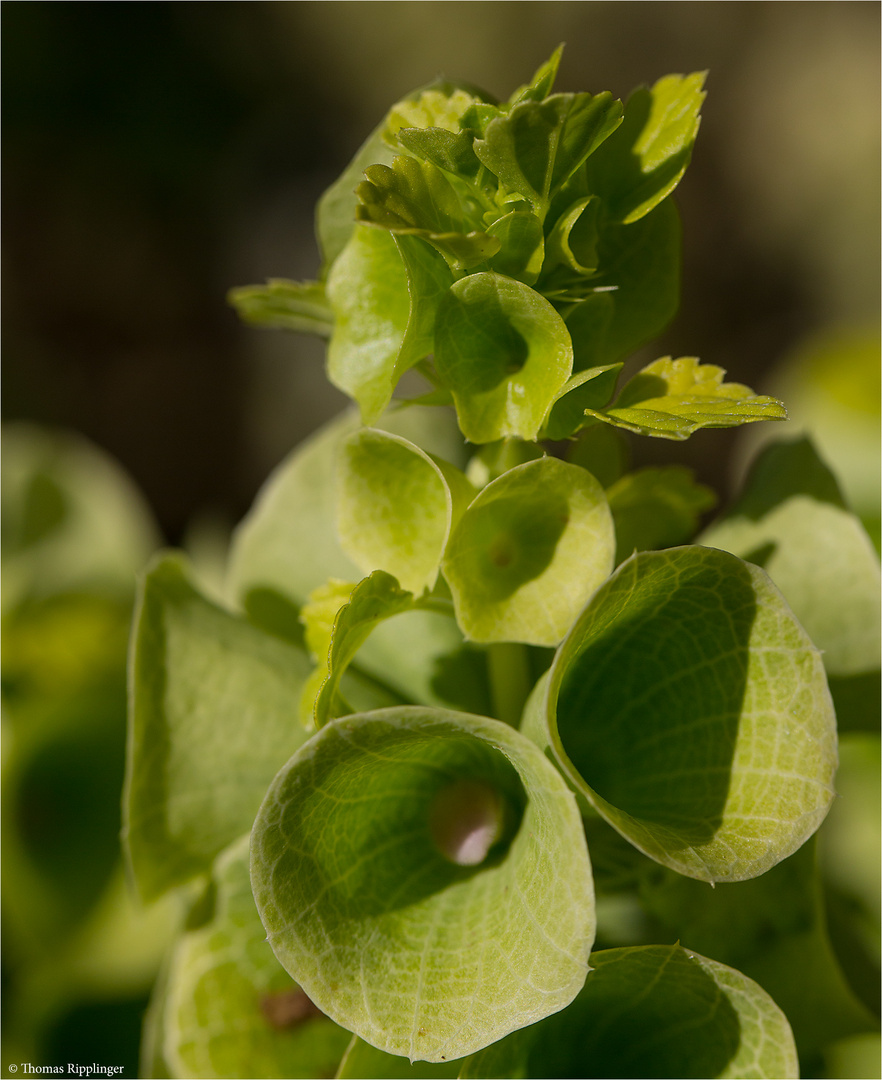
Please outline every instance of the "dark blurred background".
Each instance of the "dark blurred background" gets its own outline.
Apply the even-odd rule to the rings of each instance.
[[[314,203],[394,99],[442,73],[468,79],[503,97],[525,80],[561,40],[567,42],[558,89],[627,92],[666,73],[709,69],[709,95],[693,163],[677,194],[685,223],[682,313],[647,357],[696,354],[763,392],[771,367],[819,331],[879,324],[879,5],[874,2],[235,2],[3,3],[4,239],[4,416],[76,428],[118,458],[145,492],[168,539],[177,543],[193,518],[207,515],[232,523],[245,512],[266,472],[291,446],[344,403],[324,381],[320,342],[242,328],[224,300],[228,288],[273,277],[314,277],[319,264],[311,226]],[[704,479],[720,484],[728,436],[712,431],[679,446],[651,444],[656,456],[692,463]]]

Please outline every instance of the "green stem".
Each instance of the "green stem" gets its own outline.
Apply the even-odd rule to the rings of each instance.
[[[452,600],[442,597],[429,595],[419,598],[415,601],[414,606],[419,609],[433,612],[451,617],[455,617],[455,613]]]
[[[487,654],[493,712],[497,718],[515,727],[519,724],[523,708],[531,689],[527,648],[523,643],[502,642],[489,645]]]

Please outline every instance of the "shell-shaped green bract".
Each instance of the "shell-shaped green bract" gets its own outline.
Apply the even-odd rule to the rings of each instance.
[[[793,852],[818,828],[830,805],[836,760],[835,718],[820,655],[765,572],[724,552],[693,546],[634,555],[597,591],[558,650],[545,691],[544,717],[552,750],[572,784],[619,832],[649,856],[683,874],[706,881],[738,881],[757,876]]]
[[[336,522],[337,498],[335,475],[341,443],[357,429],[356,418],[347,412],[323,427],[282,462],[264,486],[253,507],[235,533],[231,547],[228,586],[230,594],[247,612],[250,620],[277,635],[295,637],[302,632],[297,613],[313,591],[333,578],[355,583],[362,575],[341,547]],[[361,651],[358,664],[382,684],[388,679],[395,691],[423,704],[440,703],[431,690],[432,678],[440,658],[460,648],[463,639],[451,618],[433,612],[415,611],[384,623],[373,632]],[[415,442],[421,449],[448,461],[462,460],[462,441],[453,416],[447,411],[416,406],[390,414],[381,420],[382,427]]]
[[[263,598],[274,597],[277,605],[285,604],[296,612],[312,592],[332,577],[352,581],[359,580],[359,571],[340,546],[336,522],[337,499],[334,480],[341,444],[359,428],[356,417],[349,411],[330,421],[294,450],[269,477],[248,514],[236,530],[232,541],[227,586],[231,599],[244,607],[252,621],[278,632],[279,627],[265,618]],[[378,425],[417,444],[424,451],[455,463],[463,461],[462,441],[453,416],[446,411],[416,406],[386,415]]]
[[[305,1078],[332,1074],[347,1048],[351,1035],[320,1014],[271,953],[251,893],[248,870],[249,848],[247,835],[218,858],[208,896],[214,905],[206,922],[183,933],[172,952],[164,1014],[163,1052],[172,1074],[204,1079],[255,1075],[268,1078]]]
[[[443,1080],[458,1077],[463,1063],[460,1059],[436,1063],[421,1061],[411,1062],[406,1058],[385,1053],[355,1035],[341,1062],[337,1072],[336,1080],[364,1080],[370,1076],[387,1080]]]
[[[338,530],[343,548],[365,574],[380,568],[397,577],[402,587],[418,595],[435,583],[452,521],[453,500],[445,478],[437,464],[423,451],[403,438],[373,429],[363,429],[346,440],[342,447],[338,465]]]
[[[443,566],[453,597],[459,625],[467,637],[480,642],[518,641],[539,645],[557,645],[590,595],[612,571],[615,542],[610,510],[600,484],[588,471],[547,456],[511,469],[485,487],[466,510],[450,538]]]
[[[568,1008],[531,1028],[516,1033],[465,1062],[461,1077],[537,1077],[630,1078],[635,1077],[682,1078],[795,1078],[799,1076],[796,1048],[787,1020],[772,998],[756,983],[736,970],[675,945],[653,945],[605,950],[591,955],[592,970],[581,993]]]
[[[410,306],[405,268],[392,236],[384,230],[359,225],[331,270],[327,284],[327,295],[334,309],[335,325],[328,352],[328,375],[331,381],[358,403],[364,423],[372,423],[379,418],[389,401],[398,378],[397,363],[410,316]]]
[[[700,542],[723,548],[762,566],[780,589],[823,654],[825,668],[830,676],[854,676],[878,669],[880,653],[880,577],[878,556],[859,519],[847,509],[834,476],[806,437],[790,441],[778,441],[766,447],[754,463],[739,500],[722,519],[704,533]]]
[[[818,870],[820,841],[830,840],[829,817],[820,831],[791,856],[755,880],[710,889],[704,883],[667,871],[646,876],[641,885],[641,905],[663,941],[679,940],[758,981],[787,1015],[803,1061],[813,1061],[830,1042],[861,1031],[878,1030],[878,1020],[863,1006],[848,983],[830,941],[827,898],[837,894],[841,882],[822,882]],[[831,812],[831,817],[848,804],[854,794],[842,780],[841,766],[837,778],[838,797]],[[862,848],[857,860],[865,865],[874,861],[861,841]],[[878,859],[872,887],[878,897]],[[852,960],[848,968],[851,976],[857,968]],[[877,979],[871,981],[873,992],[879,988]]]
[[[435,327],[435,362],[439,374],[454,396],[461,431],[469,441],[482,445],[509,436],[535,440],[550,405],[571,374],[573,365],[573,346],[564,321],[547,299],[520,281],[490,271],[469,275],[454,284],[439,304]]]
[[[252,833],[252,883],[258,908],[276,957],[323,1011],[379,1049],[415,1060],[442,1061],[464,1056],[567,1005],[583,985],[595,925],[591,870],[576,803],[559,774],[532,742],[499,721],[436,709],[403,707],[350,716],[330,723],[282,768],[269,790]],[[498,794],[499,836],[482,862],[463,865],[450,841],[461,821],[445,830],[438,813],[466,820],[476,810],[466,802],[475,789],[481,793],[476,826],[487,825],[487,788]],[[458,786],[465,799],[459,806],[448,794]]]
[[[297,722],[297,704],[309,671],[309,659],[301,650],[207,600],[193,584],[186,561],[176,554],[159,555],[147,570],[141,587],[131,643],[129,742],[124,808],[124,842],[133,877],[145,902],[209,869],[218,853],[249,827],[277,766],[305,741],[306,735]]]

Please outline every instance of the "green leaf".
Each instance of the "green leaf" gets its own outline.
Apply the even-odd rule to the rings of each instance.
[[[144,579],[135,620],[130,679],[131,700],[129,750],[124,807],[124,839],[138,888],[145,901],[209,868],[218,852],[249,828],[268,784],[278,767],[306,738],[297,720],[296,704],[310,666],[304,653],[204,599],[190,583],[182,558],[167,554],[154,563]]]
[[[622,103],[605,92],[601,94],[555,94],[541,102],[525,100],[513,106],[510,111],[491,120],[480,139],[475,140],[474,150],[478,158],[506,187],[528,199],[541,219],[545,217],[554,194],[616,128],[622,121]]]
[[[588,410],[589,415],[638,434],[683,441],[702,427],[731,427],[758,421],[787,419],[787,414],[781,402],[768,396],[755,395],[746,385],[722,382],[725,371],[715,365],[701,364],[695,357],[685,357],[675,360],[665,357],[645,367],[625,385],[613,406],[603,410]]]
[[[410,317],[410,305],[405,268],[392,236],[383,230],[358,227],[332,267],[327,284],[327,295],[334,309],[335,326],[328,350],[328,375],[332,383],[358,403],[364,423],[373,423],[385,409],[401,374],[398,361]]]
[[[337,418],[297,449],[272,474],[249,514],[233,536],[228,587],[231,596],[241,603],[251,619],[275,633],[303,635],[297,617],[299,609],[313,591],[332,578],[356,582],[363,576],[340,547],[336,526],[337,503],[335,475],[338,452],[343,439],[359,427],[351,413]],[[432,611],[413,611],[379,626],[362,648],[358,666],[407,700],[423,704],[453,703],[433,690],[440,668],[463,646],[462,638],[453,619]],[[379,422],[384,429],[402,435],[432,454],[450,461],[463,461],[463,444],[451,413],[414,407],[384,416]]]
[[[465,277],[454,285],[439,305],[435,335],[435,364],[440,377],[453,392],[460,427],[468,441],[485,444],[510,435],[530,440],[536,437],[548,408],[572,371],[572,345],[562,319],[547,300],[522,283],[489,271]]]
[[[572,376],[558,394],[552,405],[542,433],[544,438],[559,440],[569,438],[592,420],[586,417],[586,410],[601,408],[608,403],[614,392],[617,378],[623,366],[619,363],[590,368]]]
[[[394,374],[395,379],[432,352],[434,347],[434,324],[439,304],[453,282],[453,276],[443,257],[430,245],[417,237],[404,234],[395,234],[394,239],[405,267],[410,308],[405,334],[396,363]]]
[[[261,597],[275,596],[278,603],[293,607],[293,621],[296,626],[298,610],[313,590],[332,578],[355,581],[362,575],[340,547],[336,526],[335,470],[338,448],[345,437],[358,428],[358,419],[349,411],[334,419],[298,446],[270,475],[251,509],[233,534],[228,574],[228,591],[260,625],[267,625],[261,618]]]
[[[537,69],[529,83],[519,88],[510,96],[509,103],[515,105],[524,100],[541,101],[550,93],[557,75],[564,47],[562,43],[552,54],[550,58]]]
[[[374,164],[391,164],[396,152],[386,144],[383,135],[388,122],[385,118],[364,142],[339,178],[327,189],[318,202],[316,216],[316,229],[323,260],[323,276],[327,273],[349,242],[356,228],[356,211],[358,199],[355,193],[357,185],[362,181],[365,169]]]
[[[545,722],[553,752],[570,782],[610,824],[645,854],[685,875],[705,881],[740,881],[763,873],[795,850],[818,828],[830,805],[836,760],[835,718],[819,653],[763,571],[724,552],[706,548],[687,547],[633,555],[595,594],[556,653],[545,695]]]
[[[335,1080],[363,1080],[370,1077],[382,1078],[382,1080],[429,1080],[459,1077],[462,1062],[458,1060],[448,1062],[434,1063],[418,1061],[412,1063],[405,1057],[388,1054],[374,1047],[355,1036],[343,1058]]]
[[[588,163],[588,188],[604,199],[613,218],[626,224],[635,222],[649,212],[671,193],[682,177],[689,162],[700,122],[698,114],[705,96],[702,89],[707,72],[698,72],[687,76],[671,75],[661,78],[650,90],[643,86],[633,92],[625,107],[623,124]]]
[[[460,118],[459,123],[462,129],[473,136],[482,136],[490,122],[505,112],[505,107],[484,102],[476,102],[467,109]]]
[[[499,241],[482,231],[470,228],[470,221],[456,191],[441,169],[430,162],[401,156],[395,158],[391,168],[384,165],[372,166],[365,170],[366,180],[357,187],[359,202],[357,212],[358,220],[401,234],[411,234],[427,240],[444,256],[453,271],[460,272],[484,262],[499,250]]]
[[[405,589],[417,595],[434,586],[454,516],[454,503],[445,476],[432,458],[408,440],[372,429],[364,429],[349,437],[342,446],[338,471],[338,530],[343,547],[364,574],[378,568],[394,575]],[[464,476],[460,475],[460,489],[471,488]]]
[[[543,270],[547,273],[560,265],[571,272],[584,276],[593,275],[599,266],[599,227],[598,220],[601,204],[599,198],[588,196],[576,202],[556,221],[546,244],[546,258]]]
[[[564,313],[574,348],[574,367],[576,371],[619,361],[656,336],[668,324],[678,308],[680,285],[680,224],[676,207],[672,200],[663,203],[653,212],[634,225],[604,224],[599,231],[597,263],[598,271],[588,279],[582,279],[581,291],[574,287],[572,299],[580,301]],[[585,287],[591,290],[585,298]]]
[[[311,655],[318,660],[324,659],[329,653],[333,636],[334,622],[339,611],[348,602],[357,583],[353,582],[344,582],[332,577],[327,583],[312,592],[300,612],[300,619],[305,629],[304,635],[306,645]]]
[[[347,717],[328,724],[282,769],[268,792],[252,833],[252,886],[275,955],[322,1010],[377,1048],[415,1060],[441,1061],[466,1055],[521,1025],[532,1023],[569,1003],[583,984],[594,930],[592,876],[577,808],[560,775],[531,742],[502,722],[440,710],[400,708]],[[477,787],[495,793],[502,816],[502,836],[479,864],[453,861],[446,840],[484,829],[470,795]]]
[[[342,174],[319,200],[317,211],[317,231],[323,258],[323,266],[325,274],[348,242],[355,228],[355,218],[358,201],[355,191],[367,168],[375,164],[391,164],[397,152],[389,146],[395,143],[396,132],[402,127],[442,127],[454,132],[459,130],[458,117],[483,96],[482,92],[473,87],[444,80],[439,80],[426,87],[420,88],[392,107],[385,118],[370,135]]]
[[[307,282],[299,283],[281,279],[270,279],[265,286],[246,286],[233,289],[228,293],[228,299],[243,321],[253,325],[281,328],[313,333],[330,338],[333,329],[334,317],[332,310],[326,299],[324,285],[320,282]]]
[[[357,419],[350,411],[333,419],[294,450],[269,477],[248,514],[233,534],[227,587],[231,597],[243,605],[259,624],[258,602],[261,595],[273,594],[297,610],[311,592],[332,577],[355,582],[362,575],[340,546],[336,525],[337,508],[336,469],[340,446],[359,426]],[[378,423],[382,429],[407,438],[431,455],[464,463],[463,442],[452,416],[436,409],[415,407],[386,415]]]
[[[715,506],[718,499],[712,489],[696,482],[692,470],[679,466],[638,469],[622,477],[606,492],[615,524],[617,543],[616,562],[620,562],[635,551],[670,547],[692,539],[698,528],[701,515]]]
[[[462,1077],[590,1077],[727,1078],[759,1077],[773,1080],[800,1075],[792,1033],[782,1011],[761,987],[737,971],[677,945],[650,945],[606,950],[592,954],[592,970],[581,993],[568,1008],[533,1027],[516,1033],[471,1058],[464,1066]]]
[[[606,499],[598,482],[584,470],[547,456],[509,470],[484,488],[467,509],[450,538],[442,569],[452,592],[458,623],[468,638],[481,642],[518,641],[540,645],[553,645],[560,641],[584,603],[611,571],[614,546],[612,522]]]
[[[480,100],[488,100],[483,92],[464,83],[440,80],[413,93],[390,109],[386,119],[386,141],[400,140],[402,132],[409,132],[415,129],[437,129],[456,134],[460,129],[460,117]]]
[[[474,177],[481,165],[473,151],[473,136],[469,132],[448,130],[440,127],[428,127],[426,128],[401,128],[396,135],[397,143],[411,154],[449,173],[462,177]]]
[[[536,215],[528,211],[517,210],[498,218],[488,229],[488,234],[499,239],[500,249],[489,261],[490,268],[497,273],[514,278],[530,286],[537,280],[543,263],[544,251],[544,240],[541,222]]]
[[[818,456],[808,437],[778,442],[766,447],[753,465],[741,495],[723,519],[702,533],[701,543],[728,550],[763,567],[778,586],[821,653],[829,676],[848,676],[879,670],[880,651],[880,566],[870,540],[858,519],[845,507],[835,479]]]
[[[300,721],[308,731],[316,730],[315,713],[316,700],[321,688],[328,678],[331,659],[330,655],[335,623],[339,611],[349,600],[356,583],[331,578],[326,584],[313,591],[300,613],[300,621],[305,629],[305,641],[316,666],[305,683],[300,702]],[[345,707],[343,698],[335,694],[334,707],[339,709],[339,715],[357,710]],[[339,678],[335,682],[335,690],[339,683]]]
[[[181,936],[172,956],[164,1021],[164,1052],[173,1075],[207,1079],[228,1077],[307,1078],[332,1075],[352,1036],[321,1014],[286,972],[272,954],[252,896],[249,875],[249,838],[247,834],[218,858],[208,896],[208,918]]]
[[[378,569],[355,586],[336,613],[325,661],[318,666],[322,681],[318,684],[313,710],[314,726],[319,729],[330,719],[341,714],[337,701],[337,691],[344,671],[376,625],[385,620],[413,609],[415,605],[413,594],[401,589],[395,578]]]

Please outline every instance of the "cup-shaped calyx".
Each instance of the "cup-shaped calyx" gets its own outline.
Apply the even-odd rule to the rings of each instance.
[[[247,834],[220,855],[205,893],[196,901],[168,959],[166,990],[160,1029],[156,1034],[171,1075],[207,1078],[242,1076],[285,1077],[332,1075],[348,1045],[350,1034],[322,1016],[265,946],[265,932],[255,907],[249,880],[249,838]]]
[[[466,1055],[565,1006],[583,986],[594,931],[593,887],[584,834],[574,799],[557,771],[531,741],[503,723],[470,715],[416,707],[403,707],[344,717],[329,724],[283,767],[268,791],[252,834],[252,883],[259,912],[277,958],[324,1012],[377,1048],[413,1059],[441,1061]]]
[[[600,483],[584,469],[547,457],[513,468],[485,487],[469,506],[450,536],[443,567],[453,597],[458,623],[466,636],[478,642],[517,641],[540,645],[557,645],[586,601],[612,570],[615,545],[612,517]]]
[[[598,590],[559,647],[540,706],[552,750],[572,785],[622,834],[647,855],[685,875],[707,881],[738,881],[757,876],[796,850],[818,828],[830,805],[836,760],[835,718],[820,655],[764,571],[721,551],[693,546],[634,555]]]
[[[461,430],[469,441],[480,444],[511,436],[535,440],[546,414],[573,369],[573,345],[564,321],[548,300],[520,281],[492,272],[471,274],[455,283],[440,301],[435,324],[435,365],[442,380],[452,393]]]
[[[780,1078],[800,1076],[793,1034],[782,1011],[761,987],[738,971],[676,945],[651,945],[606,950],[591,955],[592,969],[584,988],[570,1006],[536,1025],[513,1034],[469,1059],[459,1075],[463,1077],[604,1077],[713,1078],[734,1077]]]
[[[474,495],[474,489],[462,473],[452,465],[431,456],[403,437],[374,429],[362,429],[343,442],[338,461],[338,528],[342,547],[366,574],[378,568],[395,575],[403,587],[417,595],[434,585],[451,526]]]

